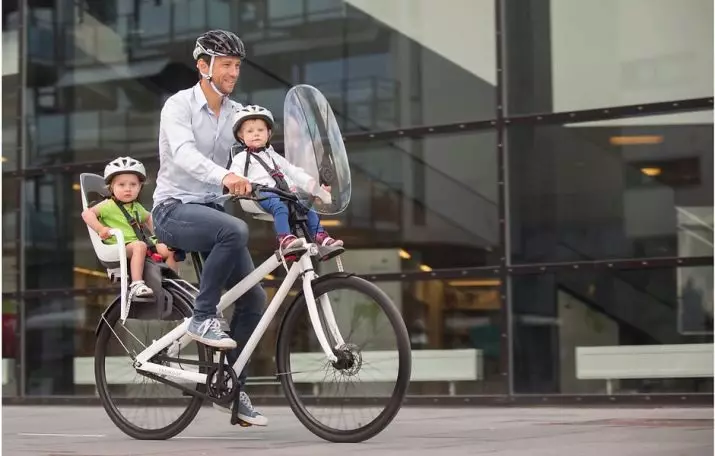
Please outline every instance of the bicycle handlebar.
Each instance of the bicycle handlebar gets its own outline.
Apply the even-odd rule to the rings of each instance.
[[[270,198],[269,196],[259,197],[256,196],[259,192],[272,193],[276,194],[279,198],[297,202],[299,198],[295,194],[291,192],[287,192],[277,188],[273,187],[266,186],[261,184],[257,184],[251,183],[252,189],[251,194],[255,196],[234,196],[230,197],[230,200],[243,200],[262,201],[266,200]]]

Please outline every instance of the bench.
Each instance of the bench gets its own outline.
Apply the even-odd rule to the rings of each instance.
[[[475,381],[483,379],[483,357],[481,349],[455,349],[453,350],[416,350],[412,352],[412,367],[411,382],[449,382],[449,395],[455,395],[455,381]],[[396,351],[365,351],[362,358],[367,362],[361,368],[360,379],[364,382],[378,383],[395,381],[397,370]],[[325,371],[315,370],[316,363],[325,356],[321,353],[298,353],[291,356],[292,371],[299,372],[293,375],[295,383],[313,383],[315,388],[319,382],[329,382],[332,376],[325,377]],[[117,356],[105,358],[110,371],[108,382],[124,384],[137,383],[142,377],[136,374],[130,363],[129,357]],[[94,385],[94,357],[75,357],[74,362],[74,383],[78,385]],[[247,385],[279,385],[275,376],[254,377],[250,375]],[[192,356],[184,356],[191,360]]]
[[[676,344],[672,345],[603,346],[595,347],[576,347],[576,378],[584,380],[606,380],[607,394],[611,395],[613,391],[612,381],[619,379],[683,378],[690,378],[713,377],[713,344]]]

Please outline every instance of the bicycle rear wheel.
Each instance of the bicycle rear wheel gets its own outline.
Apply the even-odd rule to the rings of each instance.
[[[366,280],[353,276],[340,276],[315,280],[313,289],[325,333],[332,347],[338,345],[328,331],[320,300],[328,298],[345,345],[334,351],[340,360],[335,364],[327,360],[318,343],[308,313],[305,297],[301,294],[287,310],[279,331],[276,358],[278,375],[290,406],[297,418],[315,435],[332,442],[360,442],[371,438],[383,430],[399,412],[409,384],[411,369],[411,352],[407,330],[400,313],[388,296],[379,288]],[[342,411],[358,416],[355,425],[347,425],[347,418],[333,420]],[[328,423],[320,418],[328,415]]]
[[[105,410],[116,426],[126,434],[136,439],[147,440],[162,440],[171,438],[183,431],[193,420],[202,406],[203,398],[184,394],[181,390],[149,378],[137,372],[127,351],[128,350],[135,356],[157,339],[168,332],[192,314],[191,306],[180,296],[174,295],[174,312],[171,321],[127,319],[123,325],[120,320],[120,306],[116,305],[107,312],[106,319],[101,325],[95,347],[95,378],[98,395]],[[174,356],[184,359],[197,359],[203,363],[212,357],[206,347],[200,344],[193,343]],[[176,367],[204,373],[206,368],[186,364]],[[205,385],[194,384],[199,391],[205,391]]]

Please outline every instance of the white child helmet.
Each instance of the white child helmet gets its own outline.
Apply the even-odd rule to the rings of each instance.
[[[113,160],[105,166],[104,173],[104,179],[106,184],[109,184],[116,175],[127,173],[132,173],[137,175],[142,183],[146,180],[146,171],[144,165],[140,162],[130,157],[120,157]]]
[[[244,121],[251,119],[261,119],[266,121],[269,129],[272,130],[274,125],[274,119],[272,113],[267,109],[261,106],[255,105],[244,106],[234,113],[233,122],[234,120],[233,129],[234,136],[238,141],[238,132]]]

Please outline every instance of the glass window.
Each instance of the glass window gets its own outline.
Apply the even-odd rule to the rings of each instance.
[[[427,136],[420,138],[368,142],[348,144],[352,183],[351,201],[346,210],[337,216],[322,217],[321,223],[332,236],[345,240],[347,250],[343,257],[346,266],[364,273],[375,273],[426,270],[457,267],[471,267],[498,264],[499,260],[495,253],[498,242],[498,233],[495,133],[485,132]],[[275,233],[272,223],[256,220],[249,214],[244,213],[238,204],[229,202],[226,206],[228,212],[246,221],[250,231],[249,246],[256,266],[269,257],[276,247]],[[186,277],[195,277],[187,261]],[[280,267],[273,275],[280,278],[285,273]],[[144,195],[152,195],[146,188]]]
[[[497,394],[506,392],[506,384],[500,370],[501,342],[499,280],[492,275],[460,279],[418,281],[414,282],[376,282],[391,298],[401,310],[410,338],[413,351],[413,380],[410,386],[410,394],[423,395],[469,394]],[[444,368],[441,381],[427,381],[422,375],[430,377],[430,365],[438,364]],[[468,374],[469,380],[449,380],[450,375],[467,374],[463,370],[467,365],[475,369]],[[455,366],[443,365],[442,358],[452,356],[457,358]]]
[[[375,282],[390,298],[400,310],[407,327],[413,351],[413,366],[409,394],[417,395],[480,394],[503,394],[506,390],[506,382],[500,372],[500,360],[501,348],[499,281],[487,272],[483,277],[449,280],[435,280],[412,282]],[[358,310],[359,306],[346,295],[330,294],[330,300],[340,300],[340,307],[336,312],[336,319],[340,328],[350,331],[352,342],[362,346],[376,346],[375,335],[380,333],[381,324],[372,322],[378,328],[365,332],[370,323],[362,317]],[[251,362],[252,370],[250,375],[272,377],[275,370],[272,360],[274,354],[272,349],[278,326],[271,325]],[[248,387],[262,394],[280,394],[279,385],[253,385],[249,376]],[[273,296],[277,288],[267,287],[269,299]],[[287,301],[296,295],[296,291],[290,291]],[[433,369],[438,363],[442,370],[437,372]],[[332,269],[323,267],[325,273]]]
[[[331,234],[346,241],[348,255],[364,256],[365,260],[374,260],[375,272],[392,272],[430,268],[467,267],[495,264],[499,261],[492,251],[498,240],[495,133],[485,132],[427,136],[418,138],[348,144],[352,183],[351,201],[345,212],[335,217],[324,217],[323,223]]]
[[[263,31],[281,38],[266,43],[262,34],[255,38],[246,34],[251,63],[263,72],[260,79],[246,75],[241,90],[248,92],[273,87],[288,88],[290,84],[301,82],[313,85],[321,90],[329,100],[345,132],[389,129],[438,123],[448,123],[494,117],[496,68],[495,64],[494,5],[490,0],[461,1],[447,10],[430,1],[420,1],[411,6],[409,15],[387,3],[332,0],[293,5],[291,1],[271,2],[268,11],[270,18]],[[444,29],[460,28],[461,34],[444,34]],[[282,112],[282,106],[269,106],[273,111]]]
[[[3,71],[2,78],[2,155],[0,159],[0,163],[3,171],[14,170],[18,167],[18,134],[19,102],[18,98],[19,70],[17,15],[17,5],[12,12],[13,6],[3,9],[2,17],[3,21],[2,42],[2,67]]]
[[[488,274],[483,277],[442,281],[436,280],[417,282],[377,282],[399,308],[407,324],[413,349],[413,379],[410,386],[410,394],[430,395],[453,394],[502,394],[505,390],[504,376],[500,374],[500,329],[498,281]],[[27,343],[27,395],[94,395],[93,355],[96,325],[103,311],[117,297],[113,294],[82,296],[50,296],[24,300],[27,307],[26,337]],[[280,395],[280,384],[271,382],[275,375],[274,347],[284,307],[269,326],[251,360],[248,383],[249,393]],[[352,302],[347,296],[332,294],[331,299],[344,299],[336,316],[339,326],[350,329],[352,342],[362,345],[377,343],[373,336],[379,332],[362,332],[372,321],[358,315],[359,303]],[[122,388],[121,382],[132,382],[133,374],[120,377],[110,377],[114,388]],[[118,360],[123,354],[118,343],[109,350]],[[270,286],[266,288],[269,300],[275,295],[277,288]],[[294,289],[286,299],[286,305],[297,296]],[[442,367],[440,373],[430,369],[436,362]],[[146,325],[142,325],[140,339],[145,338]],[[158,326],[149,337],[158,337]],[[131,395],[131,389],[118,390]],[[138,324],[136,320],[131,320],[129,325]],[[230,310],[225,317],[231,319]]]
[[[18,239],[18,224],[19,220],[18,213],[18,194],[20,180],[6,177],[2,181],[2,291],[5,293],[17,291],[17,283],[19,271],[18,266],[17,248],[19,244]]]
[[[19,339],[17,319],[18,312],[17,299],[2,298],[2,305],[2,396],[17,396],[18,386],[16,371],[16,360],[19,356],[20,351],[18,347]]]
[[[508,109],[511,115],[534,113],[567,111],[705,97],[713,96],[713,2],[709,0],[694,0],[686,2],[675,0],[631,0],[626,2],[618,0],[602,0],[598,2],[587,0],[532,0],[523,4],[506,2],[507,60]]]
[[[712,256],[713,249],[713,123],[691,123],[690,112],[678,115],[651,116],[602,122],[548,126],[516,126],[508,130],[510,160],[511,236],[512,261],[519,263],[602,259],[680,256]]]
[[[25,214],[27,225],[26,271],[27,275],[26,285],[28,289],[55,288],[73,288],[78,289],[109,286],[105,269],[97,259],[91,244],[86,225],[81,217],[82,208],[80,190],[79,174],[48,174],[25,181],[26,197],[25,205],[28,209]],[[157,171],[157,162],[148,161],[144,163],[150,178],[140,194],[139,200],[149,211],[152,206],[152,199]],[[101,174],[104,166],[100,165],[96,169],[87,171]]]
[[[600,394],[713,392],[712,373],[704,378],[698,368],[709,363],[697,361],[703,356],[712,360],[713,296],[713,267],[605,271],[595,270],[568,271],[539,275],[513,277],[513,336],[514,340],[513,375],[516,393]]]
[[[234,100],[266,105],[282,121],[284,95],[292,85],[302,82],[317,86],[330,101],[345,133],[492,118],[495,112],[495,71],[493,0],[459,1],[461,7],[446,9],[424,0],[406,17],[401,10],[381,5],[322,0],[317,2],[250,2],[202,0],[187,2],[137,2],[114,8],[81,7],[76,20],[61,24],[65,46],[57,52],[50,39],[60,17],[55,10],[35,8],[29,30],[31,47],[27,96],[32,141],[27,149],[32,166],[93,160],[119,155],[147,155],[155,152],[160,110],[167,96],[196,84],[198,75],[189,54],[197,35],[210,28],[225,27],[232,17],[246,44],[250,58],[244,64]],[[443,29],[461,28],[461,34],[444,34]]]
[[[87,377],[93,381],[93,366],[95,339],[95,329],[102,313],[111,302],[115,299],[115,295],[69,296],[50,295],[40,298],[24,299],[27,319],[24,328],[26,335],[26,395],[94,395],[94,387],[85,385]]]

